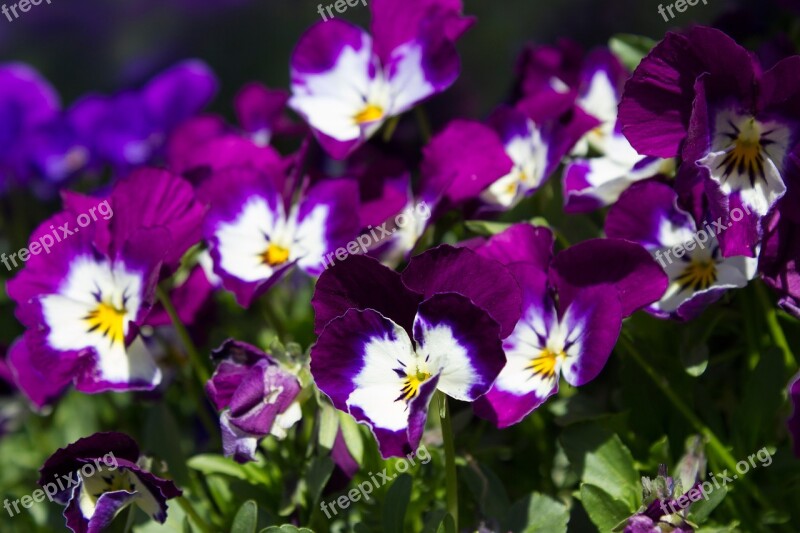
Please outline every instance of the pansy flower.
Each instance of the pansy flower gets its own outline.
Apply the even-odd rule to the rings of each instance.
[[[475,412],[502,428],[516,424],[558,391],[560,376],[573,386],[581,386],[595,379],[605,366],[620,332],[623,318],[658,299],[666,288],[666,276],[645,250],[636,244],[616,239],[594,239],[573,246],[553,257],[553,235],[549,230],[520,223],[493,237],[477,250],[479,254],[506,262],[522,290],[522,316],[511,334],[502,343],[508,361],[489,392],[475,403]]]
[[[412,0],[401,5],[394,0],[373,0],[369,6],[372,13],[371,35],[350,23],[337,19],[317,23],[302,36],[291,58],[292,98],[288,104],[309,123],[323,147],[333,158],[342,159],[366,141],[390,118],[401,114],[427,98],[447,89],[458,76],[460,65],[454,43],[473,21],[461,16],[461,0]]]
[[[121,511],[131,505],[136,505],[155,521],[164,524],[167,516],[167,500],[181,496],[182,492],[170,481],[158,477],[144,468],[145,459],[141,455],[136,442],[124,433],[106,432],[85,437],[55,452],[42,466],[38,482],[50,500],[66,506],[64,513],[67,527],[74,533],[90,533],[104,531]]]
[[[291,198],[292,190],[285,194],[286,182],[283,173],[274,169],[257,170],[249,167],[230,167],[215,173],[201,188],[199,194],[211,206],[203,226],[215,267],[215,272],[222,280],[224,287],[234,293],[240,305],[248,307],[255,298],[267,290],[295,265],[313,277],[324,271],[324,256],[355,237],[359,229],[357,184],[351,179],[324,180],[303,190],[296,201]]]
[[[627,84],[620,106],[620,119],[626,136],[639,153],[659,157],[681,156],[684,162],[678,174],[677,188],[682,198],[700,192],[705,195],[712,220],[721,217],[723,224],[730,225],[733,210],[746,208],[750,213],[732,229],[719,236],[722,256],[746,255],[754,258],[761,235],[760,221],[788,190],[795,203],[800,194],[800,187],[791,184],[797,169],[798,129],[800,122],[800,77],[796,75],[800,66],[800,57],[794,56],[783,60],[764,73],[756,57],[720,31],[712,28],[696,27],[682,34],[669,33],[640,64]]]
[[[509,209],[539,189],[557,168],[563,158],[583,135],[597,125],[597,121],[584,113],[571,109],[571,99],[553,92],[548,98],[532,98],[524,100],[515,107],[502,106],[490,116],[487,125],[472,121],[457,120],[452,122],[425,147],[422,168],[422,176],[429,184],[443,190],[443,196],[449,206],[480,203],[479,208],[492,211]]]
[[[256,447],[259,440],[268,435],[283,439],[288,429],[301,419],[302,414],[300,406],[296,399],[301,390],[301,385],[297,377],[284,369],[272,358],[257,348],[241,342],[230,339],[212,353],[212,358],[219,363],[205,390],[213,404],[221,412],[220,423],[225,457],[231,457],[241,463],[255,460]]]
[[[370,427],[377,440],[383,457],[408,455],[416,450],[421,438],[431,398],[436,389],[457,400],[473,401],[487,392],[505,363],[500,339],[511,332],[519,316],[519,288],[507,270],[499,262],[484,258],[467,249],[442,245],[413,258],[401,275],[367,256],[352,256],[323,273],[318,282],[312,303],[315,309],[318,340],[311,350],[311,371],[318,387],[329,396],[335,406]]]
[[[8,294],[17,303],[16,316],[28,328],[22,341],[15,344],[10,359],[21,388],[37,405],[41,405],[72,381],[81,392],[94,393],[112,390],[151,390],[160,382],[162,374],[148,353],[130,348],[151,308],[160,274],[175,270],[184,252],[199,241],[203,207],[195,200],[193,188],[182,179],[162,170],[143,169],[118,182],[108,198],[102,200],[73,194],[65,195],[65,210],[40,225],[31,237],[30,250],[38,246],[39,253],[31,256],[19,274],[8,283]],[[42,249],[41,243],[50,241],[49,254]],[[91,220],[90,212],[103,214]]]
[[[764,282],[778,294],[778,305],[793,316],[800,318],[800,260],[800,225],[790,217],[788,212],[794,209],[788,197],[779,202],[777,207],[765,222],[764,227],[765,234],[762,243],[759,265],[759,271]]]
[[[709,304],[717,300],[729,289],[744,287],[756,275],[757,259],[744,256],[723,257],[720,251],[718,236],[723,230],[714,224],[697,224],[691,215],[678,207],[678,196],[671,187],[661,182],[650,180],[636,184],[626,191],[610,210],[606,219],[605,230],[608,237],[625,239],[639,243],[652,254],[669,276],[670,284],[662,298],[647,308],[649,312],[662,317],[670,316],[685,319],[693,318]]]
[[[29,66],[20,63],[0,64],[0,193],[13,182],[21,182],[30,177],[26,159],[30,137],[35,131],[58,117],[60,106],[60,99],[53,87],[37,72]]]

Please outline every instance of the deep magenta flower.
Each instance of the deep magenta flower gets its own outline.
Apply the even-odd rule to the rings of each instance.
[[[33,255],[15,278],[8,283],[8,294],[17,303],[16,316],[28,328],[22,340],[14,345],[9,357],[22,389],[37,406],[44,404],[71,382],[82,392],[94,393],[112,390],[151,390],[161,381],[161,372],[147,351],[133,343],[152,306],[159,275],[176,270],[183,253],[200,240],[200,227],[204,209],[195,199],[193,188],[182,179],[162,170],[143,169],[120,181],[105,200],[72,194],[65,195],[65,210],[40,225],[31,237],[31,244],[59,228],[60,241],[53,244],[49,254]],[[110,208],[85,227],[76,227],[76,218],[103,202]]]
[[[350,179],[325,180],[309,187],[294,202],[292,185],[280,169],[270,168],[263,171],[248,167],[230,167],[216,173],[200,188],[199,196],[211,205],[204,224],[204,233],[210,247],[216,273],[222,280],[224,287],[234,293],[241,306],[248,307],[254,299],[267,290],[295,265],[313,277],[324,271],[324,256],[354,238],[359,231],[357,183]]]
[[[721,217],[723,224],[731,224],[731,214],[736,208],[751,211],[743,220],[720,236],[720,246],[724,257],[743,255],[755,257],[761,234],[760,221],[788,190],[795,203],[800,196],[800,187],[792,184],[796,180],[800,114],[800,57],[794,56],[781,61],[764,73],[756,57],[719,30],[697,26],[683,34],[669,33],[640,64],[627,84],[620,106],[620,117],[625,135],[640,154],[661,157],[681,156],[683,163],[678,173],[677,189],[682,198],[699,192],[705,194],[712,220]]]
[[[595,379],[605,365],[617,340],[624,318],[661,297],[667,285],[666,275],[643,248],[636,244],[617,239],[594,239],[573,246],[553,257],[553,235],[548,229],[518,224],[491,238],[477,252],[505,263],[522,289],[522,317],[502,344],[508,361],[489,392],[475,403],[475,412],[502,428],[516,424],[558,391],[560,375],[572,386],[581,386]]]
[[[302,388],[297,376],[283,369],[274,359],[257,348],[245,343],[229,339],[212,353],[212,358],[218,362],[218,366],[206,386],[206,391],[213,404],[221,412],[220,423],[225,457],[231,457],[241,463],[255,460],[256,447],[259,440],[269,435],[284,438],[288,429],[301,419],[302,414],[300,406],[296,399]]]
[[[456,79],[461,68],[454,42],[469,28],[473,21],[461,15],[461,0],[414,0],[399,5],[395,0],[373,0],[369,5],[372,14],[371,35],[356,26],[338,19],[317,23],[302,36],[291,58],[292,98],[288,104],[309,123],[323,147],[333,158],[342,159],[361,145],[391,117],[400,115],[428,97],[446,90]]]
[[[794,208],[788,197],[781,201],[773,212],[765,221],[764,228],[765,234],[762,243],[759,265],[759,271],[764,282],[776,292],[779,298],[778,303],[780,307],[796,317],[800,318],[800,264],[800,225],[792,218],[791,213]]]
[[[106,529],[121,510],[132,504],[136,505],[157,522],[165,523],[167,515],[167,500],[178,497],[183,493],[171,481],[160,478],[144,469],[141,454],[135,441],[124,433],[106,432],[85,437],[55,452],[40,469],[39,483],[49,498],[66,507],[64,513],[67,527],[75,533],[99,533]]]
[[[670,186],[657,181],[650,180],[635,184],[623,193],[616,204],[609,209],[605,224],[607,237],[625,239],[639,243],[653,255],[669,277],[670,285],[660,300],[647,307],[647,311],[657,316],[693,319],[711,303],[719,299],[727,290],[744,287],[755,277],[758,260],[747,256],[723,257],[720,251],[717,233],[723,231],[706,219],[696,223],[692,215],[678,206],[678,196]]]
[[[311,371],[318,387],[331,398],[334,405],[370,427],[377,440],[383,457],[400,456],[416,451],[421,438],[431,398],[436,389],[461,401],[473,401],[487,392],[505,363],[500,339],[512,331],[520,313],[519,287],[504,266],[493,260],[484,258],[467,249],[442,245],[413,258],[401,275],[366,256],[352,256],[328,270],[320,277],[312,303],[315,309],[318,340],[311,350]]]

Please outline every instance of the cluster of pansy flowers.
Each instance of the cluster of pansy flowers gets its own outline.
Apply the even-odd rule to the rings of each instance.
[[[473,23],[456,0],[415,0],[401,6],[389,0],[373,0],[371,32],[337,19],[316,24],[302,36],[290,60],[291,92],[249,84],[235,98],[238,127],[210,114],[197,114],[214,91],[214,77],[197,61],[178,65],[137,92],[83,99],[62,113],[52,90],[29,68],[18,65],[0,67],[0,100],[21,117],[0,157],[3,180],[24,180],[32,167],[56,182],[97,162],[114,166],[119,176],[113,186],[88,196],[62,191],[64,210],[41,224],[30,241],[103,197],[116,214],[59,244],[48,257],[33,257],[7,287],[27,332],[10,347],[8,359],[14,382],[38,407],[54,402],[69,385],[83,392],[153,390],[169,381],[149,333],[170,323],[167,311],[156,302],[158,284],[167,287],[182,322],[193,325],[215,290],[225,289],[246,309],[294,270],[317,279],[313,302],[317,340],[310,351],[310,371],[316,385],[335,406],[371,428],[384,457],[412,454],[420,443],[434,392],[473,404],[474,412],[502,428],[518,423],[558,391],[560,378],[578,388],[600,375],[620,335],[624,319],[640,309],[664,319],[691,320],[731,288],[743,287],[758,274],[780,294],[780,306],[800,317],[800,285],[795,268],[800,248],[795,216],[800,95],[789,74],[800,65],[800,57],[789,57],[766,71],[752,55],[719,30],[700,27],[666,36],[631,74],[607,48],[586,54],[572,43],[526,48],[518,64],[515,94],[484,121],[457,119],[443,126],[421,150],[418,176],[375,133],[396,127],[397,117],[454,84],[461,68],[455,42]],[[216,369],[205,389],[219,413],[225,455],[242,462],[255,459],[260,438],[281,437],[302,417],[300,373],[256,347],[231,338],[213,353]],[[490,237],[418,250],[429,227],[453,210],[468,218],[490,218],[508,211],[538,191],[563,164],[564,209],[573,214],[607,208],[605,236],[556,250],[553,230],[522,221]],[[325,270],[324,256],[422,201],[431,207],[431,217],[396,232],[363,255],[353,255]],[[663,267],[655,254],[689,241],[698,229],[718,218],[729,227],[701,249],[690,251]],[[295,153],[283,155],[270,144],[277,137],[306,136]],[[287,119],[286,107],[298,112],[305,125]],[[737,207],[748,215],[732,221]]]

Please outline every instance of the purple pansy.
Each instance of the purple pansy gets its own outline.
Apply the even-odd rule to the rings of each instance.
[[[286,272],[295,265],[313,277],[324,271],[324,256],[355,237],[360,229],[358,215],[358,187],[353,179],[324,180],[304,189],[295,203],[292,203],[292,190],[286,191],[288,181],[281,169],[272,167],[263,171],[250,167],[229,167],[215,173],[201,188],[199,194],[211,205],[204,226],[205,237],[209,243],[216,273],[222,280],[224,287],[233,292],[241,306],[248,307],[254,299],[272,286]]]
[[[701,494],[698,488],[700,483],[694,483],[686,493],[682,495],[681,480],[675,480],[667,474],[666,465],[659,465],[659,474],[653,481],[647,477],[642,477],[643,491],[643,504],[639,511],[627,520],[623,533],[661,533],[666,530],[675,533],[694,533],[693,527],[686,522],[685,517],[688,513],[687,509],[694,503],[696,494]],[[690,479],[697,480],[697,471]]]
[[[522,199],[538,190],[556,169],[563,158],[583,135],[597,125],[597,121],[582,112],[572,112],[570,98],[553,92],[551,98],[541,100],[534,97],[519,102],[516,107],[505,106],[496,110],[485,125],[473,121],[455,120],[425,147],[422,173],[427,182],[443,191],[443,196],[451,206],[479,199],[481,204],[490,210],[503,210],[512,208]]]
[[[188,60],[172,67],[152,79],[141,90],[127,91],[111,96],[89,94],[74,104],[72,111],[74,120],[81,135],[87,142],[94,157],[100,162],[108,164],[120,171],[151,162],[161,154],[163,146],[169,133],[184,121],[202,110],[211,100],[217,90],[217,81],[209,67],[199,60]]]
[[[787,428],[791,436],[794,455],[800,458],[800,374],[793,377],[789,385],[788,390],[789,399],[792,407],[792,412],[786,423]]]
[[[52,244],[49,254],[32,254],[18,275],[8,283],[8,294],[17,303],[16,316],[28,328],[22,339],[14,345],[9,357],[21,389],[38,405],[44,404],[71,382],[82,392],[95,393],[111,390],[151,390],[161,381],[161,373],[150,355],[131,346],[151,308],[160,274],[167,274],[176,268],[184,252],[199,241],[203,208],[196,200],[191,185],[166,171],[143,169],[118,182],[106,200],[65,193],[65,210],[41,224],[32,235],[30,248],[48,236]],[[81,217],[91,212],[103,214],[79,228]]]
[[[30,149],[28,145],[32,134],[58,117],[60,108],[59,96],[49,83],[37,72],[29,66],[20,63],[0,64],[0,193],[13,182],[22,182],[28,178],[27,158]]]
[[[800,187],[791,184],[797,171],[798,129],[800,122],[800,77],[796,75],[800,65],[800,57],[794,56],[781,61],[764,73],[756,57],[719,30],[698,26],[683,34],[669,33],[640,64],[626,85],[620,108],[622,131],[640,154],[659,157],[681,157],[684,162],[679,171],[677,187],[681,197],[704,194],[709,206],[710,219],[721,217],[723,224],[730,225],[733,212],[737,209],[751,211],[736,227],[720,236],[722,256],[756,256],[761,233],[760,221],[786,192],[796,200]]]
[[[560,375],[572,386],[581,386],[596,378],[605,365],[620,333],[623,318],[658,299],[666,287],[666,276],[645,250],[636,244],[616,239],[596,239],[575,245],[553,257],[553,235],[549,230],[520,223],[495,236],[478,249],[478,253],[505,262],[521,288],[523,297],[522,317],[511,334],[502,343],[508,361],[489,392],[475,403],[477,415],[492,421],[499,427],[506,427],[517,423],[557,392]]]
[[[206,391],[212,402],[221,413],[220,423],[225,457],[231,457],[241,463],[254,460],[258,441],[270,434],[281,439],[286,436],[286,431],[300,419],[302,414],[297,398],[302,388],[297,377],[284,369],[272,358],[257,348],[245,343],[229,339],[211,355],[219,364],[206,386]]]
[[[383,457],[406,455],[415,451],[423,433],[429,401],[436,390],[461,401],[473,401],[487,392],[505,363],[500,339],[511,332],[519,316],[519,288],[505,267],[493,260],[481,257],[468,249],[442,245],[413,258],[401,275],[366,256],[352,256],[328,270],[320,277],[313,300],[319,337],[311,352],[311,371],[318,387],[331,398],[334,405],[370,427],[377,440]]]
[[[369,5],[372,15],[371,35],[354,25],[338,19],[317,23],[302,36],[291,58],[292,98],[288,104],[309,123],[323,147],[333,158],[344,158],[369,138],[390,118],[401,114],[427,98],[447,89],[457,78],[460,68],[459,58],[454,43],[473,21],[461,15],[461,0],[415,0],[399,5],[395,0],[373,0]]]
[[[756,275],[757,259],[744,256],[722,257],[715,228],[710,224],[697,224],[692,216],[678,206],[678,196],[670,186],[657,181],[650,180],[635,184],[621,195],[620,199],[609,211],[604,228],[608,237],[625,239],[639,243],[653,255],[669,277],[671,284],[661,299],[647,308],[649,312],[662,317],[670,316],[683,319],[692,319],[709,304],[718,299],[729,289],[744,287]]]
[[[74,533],[98,533],[106,529],[121,510],[132,504],[136,505],[155,521],[164,523],[167,516],[167,500],[181,496],[182,492],[171,481],[160,478],[143,468],[144,460],[135,441],[124,433],[106,432],[85,437],[55,452],[40,469],[39,484],[51,500],[66,506],[64,513],[67,527]]]
[[[800,225],[790,218],[786,212],[793,209],[787,198],[781,201],[774,212],[765,220],[764,229],[765,233],[760,256],[759,269],[762,278],[779,296],[778,305],[796,317],[800,318],[800,275],[798,261],[800,261]]]

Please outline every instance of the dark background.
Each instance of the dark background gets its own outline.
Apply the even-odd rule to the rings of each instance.
[[[287,87],[289,55],[301,32],[319,20],[317,1],[301,0],[52,0],[51,6],[43,2],[13,22],[0,15],[0,62],[12,60],[30,62],[59,90],[66,106],[88,91],[109,93],[140,84],[155,73],[181,59],[198,56],[209,63],[221,80],[221,90],[212,109],[229,114],[231,97],[242,84],[255,79],[274,87]],[[666,31],[695,23],[708,24],[742,4],[729,0],[707,0],[709,5],[697,4],[667,23],[658,12],[656,0],[499,0],[465,0],[465,12],[478,17],[478,23],[459,43],[464,65],[458,84],[441,98],[459,98],[463,112],[476,118],[484,115],[505,97],[512,81],[514,61],[526,42],[551,43],[562,37],[569,37],[588,47],[604,44],[615,33],[634,33],[661,39]],[[753,2],[754,12],[744,17],[751,29],[767,18],[767,2]],[[349,9],[342,17],[362,25],[368,24],[369,11],[360,5]],[[0,0],[10,6],[18,0]]]

